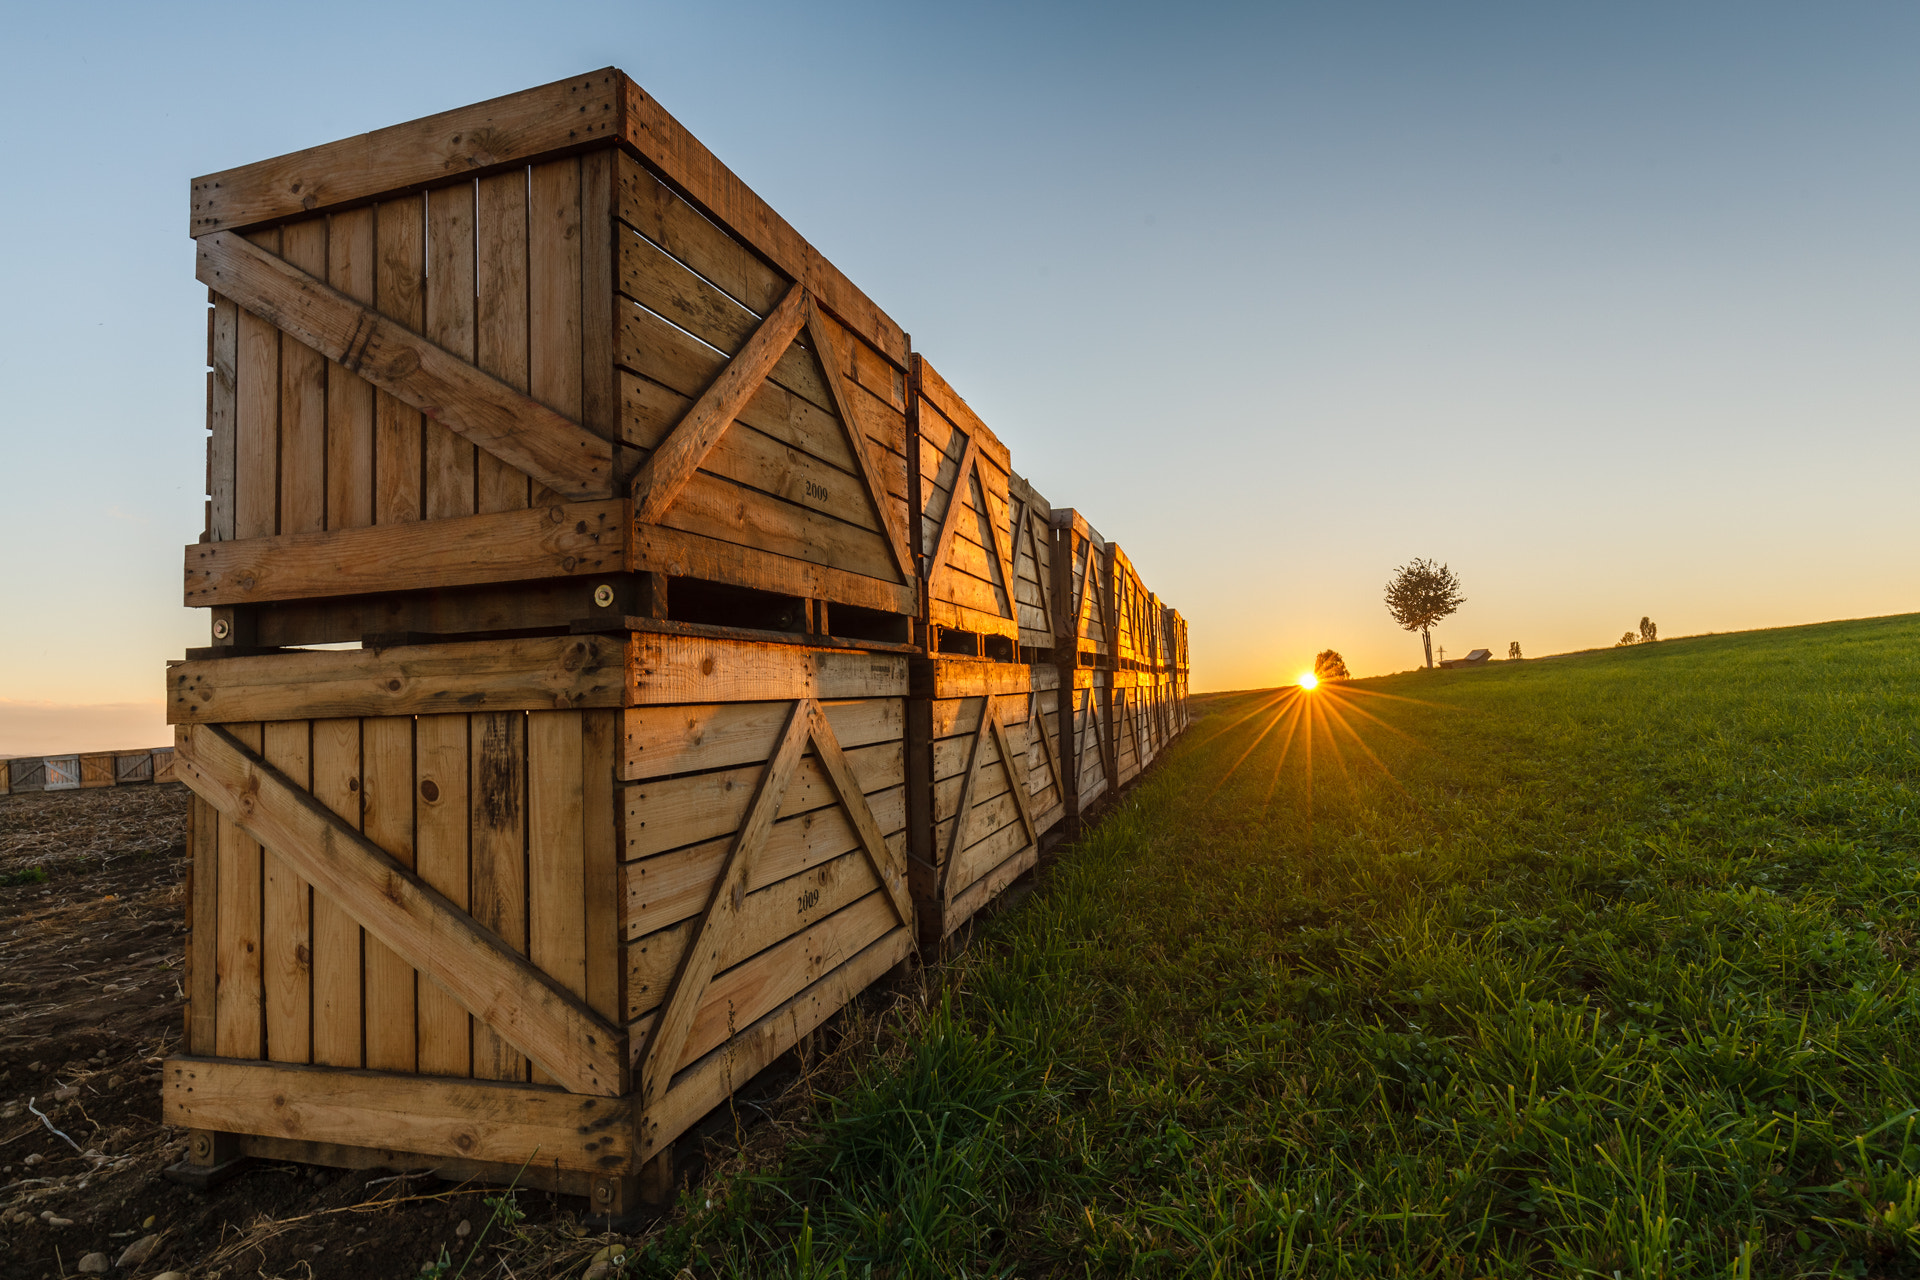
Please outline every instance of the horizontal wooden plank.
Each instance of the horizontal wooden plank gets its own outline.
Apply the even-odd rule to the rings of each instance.
[[[1006,446],[923,356],[915,353],[920,394],[948,420],[979,442],[981,451],[1002,474],[1009,469],[1010,453]]]
[[[233,232],[209,234],[198,244],[197,275],[210,288],[482,449],[505,464],[538,480],[562,498],[581,500],[613,495],[612,443],[499,379]]]
[[[969,920],[1037,862],[1038,846],[1029,844],[957,895],[947,906],[945,920],[947,933]]]
[[[757,1073],[910,955],[915,945],[913,928],[903,926],[895,929],[767,1015],[742,1028],[713,1051],[675,1076],[666,1094],[641,1112],[637,1160],[648,1160]]]
[[[733,930],[720,951],[719,968],[729,968],[811,926],[881,887],[871,863],[858,849],[745,896]],[[627,945],[628,1018],[637,1018],[660,1005],[684,957],[696,920],[690,918],[634,940]]]
[[[693,577],[783,594],[816,598],[891,613],[910,614],[918,612],[918,585],[876,578],[827,565],[660,525],[639,525],[633,530],[630,569],[657,572],[676,577]]]
[[[724,837],[627,864],[625,869],[626,899],[623,932],[628,939],[643,936],[692,917],[706,906],[727,853],[730,837]],[[747,891],[755,891],[859,849],[858,831],[842,807],[835,806],[775,822],[752,869]],[[905,804],[904,788],[895,788],[867,797],[870,808],[891,849],[904,846]]]
[[[183,725],[176,728],[176,773],[194,792],[283,861],[321,897],[338,907],[408,964],[428,976],[484,1024],[507,1035],[546,1072],[575,1092],[613,1096],[622,1090],[620,1034],[568,992],[316,799],[243,748],[234,737],[214,725]]]
[[[771,755],[789,709],[785,702],[774,702],[674,706],[630,710],[624,715],[621,779],[632,781],[761,762]],[[883,742],[899,743],[904,737],[904,703],[899,697],[823,703],[823,709],[843,750]]]
[[[777,303],[792,281],[765,264],[757,255],[695,209],[631,155],[620,154],[616,190],[616,216],[628,226],[672,255],[675,259],[755,313],[763,315]]]
[[[183,662],[167,670],[168,722],[175,724],[621,706],[624,697],[626,644],[609,636],[560,636],[339,651],[318,651]]]
[[[615,572],[625,568],[630,524],[625,501],[561,504],[473,516],[225,542],[195,543],[185,547],[185,602],[190,608],[476,585]]]
[[[937,699],[956,699],[1031,692],[1034,667],[1027,664],[997,663],[961,658],[931,656],[911,662],[910,679],[913,696]]]
[[[930,736],[935,742],[957,736],[970,741],[978,726],[984,704],[980,699],[983,695],[971,695],[958,698],[935,700],[930,709]],[[992,694],[994,710],[1003,723],[1011,727],[1023,724],[1028,718],[1028,697],[1023,693]]]
[[[610,68],[194,179],[191,185],[190,233],[196,237],[225,228],[242,228],[362,202],[463,177],[470,177],[607,142],[620,135],[625,76]]]
[[[636,706],[813,698],[828,700],[904,697],[907,691],[907,659],[900,655],[841,650],[809,650],[783,645],[711,640],[692,636],[645,634],[635,636],[627,705]]]
[[[630,1105],[613,1099],[507,1083],[195,1057],[171,1057],[163,1067],[163,1120],[180,1127],[358,1146],[378,1146],[405,1152],[518,1165],[531,1160],[565,1169],[617,1173],[630,1168],[634,1132]]]
[[[691,477],[657,523],[638,523],[640,529],[663,527],[735,546],[752,556],[774,555],[832,568],[832,572],[881,583],[904,583],[907,576],[898,570],[883,535],[828,514],[700,471]]]
[[[740,826],[763,766],[749,765],[632,784],[623,788],[627,859],[635,859],[730,833]],[[846,749],[849,765],[864,795],[904,784],[905,760],[901,743],[897,740]],[[836,803],[838,798],[815,755],[802,758],[781,801],[780,816],[793,816]]]

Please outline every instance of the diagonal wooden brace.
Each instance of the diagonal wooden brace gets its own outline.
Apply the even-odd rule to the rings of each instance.
[[[553,491],[567,499],[607,498],[613,494],[612,445],[588,430],[477,367],[231,231],[219,231],[198,240],[197,278],[214,290]]]
[[[1038,833],[1030,804],[1030,783],[1020,758],[1012,752],[1007,732],[999,717],[991,714],[992,701],[989,697],[987,709],[991,720],[994,739],[1001,756],[1001,761],[1021,820],[1026,830],[1029,845],[1037,843]]]
[[[632,488],[636,522],[657,525],[718,441],[778,363],[806,320],[807,292],[798,284],[791,286],[783,298],[635,475]]]
[[[876,513],[886,531],[888,546],[903,581],[911,582],[916,576],[905,530],[893,505],[888,499],[872,454],[872,445],[860,423],[855,406],[861,401],[846,387],[844,371],[847,366],[832,323],[822,314],[816,300],[809,298],[806,313],[806,330],[826,375],[826,381],[853,457],[861,469],[861,474]]]
[[[296,873],[419,972],[434,980],[475,1017],[513,1042],[560,1084],[574,1093],[615,1096],[621,1091],[622,1035],[571,994],[311,796],[248,751],[226,730],[210,725],[182,725],[176,731],[175,774],[199,796],[272,851]]]
[[[880,883],[888,894],[899,923],[911,927],[914,921],[905,870],[895,852],[886,842],[864,794],[859,787],[822,707],[816,703],[812,715],[812,744],[835,793],[854,826],[862,847]]]

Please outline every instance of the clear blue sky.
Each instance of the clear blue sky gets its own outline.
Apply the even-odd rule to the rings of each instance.
[[[9,5],[0,60],[7,200],[0,201],[0,575],[0,752],[158,741],[162,661],[205,639],[206,617],[179,608],[180,548],[201,528],[204,305],[184,227],[189,177],[611,64],[629,71],[892,315],[1013,448],[1016,466],[1058,505],[1080,506],[1191,619],[1198,688],[1244,687],[1286,680],[1330,644],[1361,674],[1413,666],[1419,645],[1385,618],[1379,588],[1396,564],[1418,555],[1447,559],[1466,581],[1470,603],[1435,638],[1454,652],[1520,640],[1529,654],[1604,644],[1649,613],[1667,635],[1914,610],[1920,399],[1920,8],[1891,4],[1112,6],[334,4],[329,6]]]

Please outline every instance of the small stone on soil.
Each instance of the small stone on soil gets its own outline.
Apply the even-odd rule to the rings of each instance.
[[[121,1268],[137,1267],[145,1264],[157,1250],[162,1238],[157,1234],[149,1234],[129,1245],[122,1254],[115,1265]]]
[[[455,1234],[458,1238],[465,1239],[472,1231],[470,1221],[466,1219],[462,1219],[455,1228]]]
[[[109,1261],[106,1255],[100,1252],[93,1252],[84,1256],[77,1265],[77,1270],[84,1274],[106,1274],[109,1269]]]

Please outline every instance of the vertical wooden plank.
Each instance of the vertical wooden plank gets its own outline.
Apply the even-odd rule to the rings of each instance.
[[[471,915],[522,955],[527,952],[525,840],[526,809],[524,801],[526,778],[525,714],[514,712],[475,714],[470,722],[471,783]],[[526,1080],[527,1061],[494,1031],[477,1023],[473,1026],[473,1074],[479,1079]]]
[[[475,186],[470,181],[428,192],[428,266],[425,303],[425,336],[469,363],[474,359],[474,218]],[[425,515],[429,520],[475,513],[476,448],[441,424],[429,422],[425,424]]]
[[[618,440],[619,394],[613,342],[616,262],[614,232],[616,150],[608,148],[581,156],[581,342],[582,392],[580,422],[605,439]]]
[[[616,1025],[624,1021],[624,967],[621,962],[619,853],[622,845],[618,825],[623,807],[617,803],[616,774],[619,750],[619,713],[612,710],[592,710],[582,713],[583,761],[582,806],[586,1001],[590,1007]]]
[[[538,711],[527,714],[528,872],[528,953],[536,965],[575,995],[586,996],[585,868],[582,811],[584,798],[583,713],[576,711]],[[554,1083],[536,1067],[532,1077],[535,1083]]]
[[[305,1063],[311,1061],[311,967],[310,888],[273,849],[263,853],[264,998],[267,1058],[278,1062]],[[262,751],[264,760],[303,789],[311,789],[310,726],[308,721],[276,721],[264,725]]]
[[[464,715],[420,716],[416,723],[416,869],[421,878],[464,911],[469,906],[469,805],[468,717]],[[417,983],[418,1070],[425,1074],[468,1077],[472,1069],[469,1015],[463,1007],[433,981]]]
[[[281,439],[279,477],[280,533],[315,532],[325,528],[326,470],[326,360],[318,352],[290,337],[282,337],[280,367]],[[328,221],[321,216],[282,227],[282,254],[291,264],[323,280],[327,277]]]
[[[211,541],[227,541],[235,538],[236,391],[239,308],[229,299],[216,296],[212,308],[208,384],[208,534]]]
[[[423,195],[384,203],[376,207],[377,264],[375,308],[418,333],[424,328],[425,236],[425,207]],[[417,410],[385,392],[375,392],[375,523],[383,524],[422,519],[422,417]]]
[[[327,529],[367,527],[373,523],[374,389],[370,384],[338,364],[329,364],[327,398]],[[370,304],[375,300],[374,210],[369,207],[337,213],[329,218],[328,283],[356,300]]]
[[[277,534],[278,465],[280,380],[279,373],[280,332],[270,323],[244,310],[239,313],[236,391],[235,488],[235,537],[241,539]],[[281,235],[277,229],[248,236],[249,241],[272,253],[280,253]]]
[[[210,804],[196,795],[190,801],[188,842],[192,855],[188,893],[188,935],[185,986],[187,994],[186,1040],[188,1052],[198,1055],[217,1054],[216,1013],[217,1006],[218,848],[219,816]]]
[[[518,389],[528,391],[527,176],[523,169],[480,179],[477,184],[476,231],[476,364]],[[529,477],[483,452],[478,456],[478,504],[482,513],[518,509],[529,505]]]
[[[216,983],[215,1053],[221,1057],[260,1058],[263,1050],[261,914],[261,848],[224,814],[219,821],[218,917],[215,961]],[[261,726],[256,723],[224,726],[246,746],[257,752],[261,745]]]
[[[313,1060],[316,1065],[359,1067],[363,1065],[362,1018],[362,930],[338,904],[316,892],[312,905],[313,955]],[[313,721],[313,796],[356,829],[361,827],[361,760],[360,721],[356,719],[330,719]]]
[[[414,780],[415,770],[412,716],[370,717],[362,722],[362,806],[363,834],[410,869],[415,866]],[[412,1073],[417,1069],[415,1011],[416,972],[377,938],[367,937],[363,943],[364,977],[365,1060],[367,1068]]]
[[[580,162],[576,157],[534,165],[530,171],[528,205],[529,381],[532,397],[577,421],[581,415],[582,229]],[[543,505],[556,499],[552,492],[536,484],[535,505]]]

